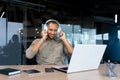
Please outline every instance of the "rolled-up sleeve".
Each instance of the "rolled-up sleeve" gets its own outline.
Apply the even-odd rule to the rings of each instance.
[[[65,54],[68,54],[69,53],[66,47],[65,46],[64,44],[63,49]]]
[[[28,46],[30,47],[26,49],[26,56],[28,59],[32,59],[36,54],[37,53],[33,52],[32,47],[32,45],[37,44],[35,43],[39,41],[39,39],[35,39],[37,40],[34,40],[30,46]]]
[[[32,47],[29,47],[26,51],[26,56],[28,59],[32,59],[35,55],[36,53],[33,52]]]

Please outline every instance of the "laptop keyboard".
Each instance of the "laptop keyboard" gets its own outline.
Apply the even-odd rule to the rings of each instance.
[[[68,70],[68,67],[64,67],[60,69],[67,70]]]

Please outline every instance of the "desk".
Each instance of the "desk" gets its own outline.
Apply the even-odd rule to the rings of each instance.
[[[98,70],[89,71],[81,72],[76,73],[68,74],[58,71],[54,70],[56,71],[51,73],[46,73],[44,69],[47,67],[47,68],[52,66],[50,65],[22,65],[14,66],[16,65],[4,66],[0,66],[0,70],[2,68],[4,68],[8,67],[22,70],[32,69],[35,69],[41,71],[41,73],[33,74],[29,74],[22,72],[20,74],[9,76],[4,75],[0,74],[0,80],[120,80],[120,68],[119,66],[118,77],[116,78],[110,78],[105,75],[105,65],[103,64],[101,64]]]

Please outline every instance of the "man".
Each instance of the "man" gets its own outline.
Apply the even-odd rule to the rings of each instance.
[[[59,65],[64,64],[65,55],[68,54],[72,54],[73,50],[73,48],[70,44],[66,38],[66,37],[65,33],[61,30],[60,31],[60,37],[56,38],[57,32],[58,34],[58,29],[60,29],[60,25],[59,25],[58,21],[54,20],[55,19],[51,19],[49,20],[44,24],[47,26],[47,30],[45,29],[42,30],[41,34],[42,38],[38,39],[35,39],[30,46],[26,51],[26,57],[30,59],[33,58],[36,54],[36,60],[38,64],[55,64]]]

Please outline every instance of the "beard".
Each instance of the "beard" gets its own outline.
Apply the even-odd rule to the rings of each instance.
[[[48,35],[48,38],[51,39],[55,39],[55,35]]]

